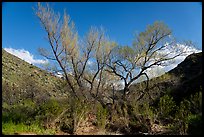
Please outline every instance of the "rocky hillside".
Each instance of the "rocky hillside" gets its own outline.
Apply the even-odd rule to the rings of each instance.
[[[176,99],[174,100],[180,100],[185,97],[187,97],[192,94],[193,94],[201,89],[202,85],[202,52],[195,54],[192,54],[186,58],[183,62],[178,65],[176,69],[174,69],[167,73],[170,75],[179,76],[179,80],[178,85],[174,87],[174,88],[170,94]]]
[[[46,71],[42,70],[35,66],[30,64],[11,54],[2,49],[2,88],[3,102],[5,101],[10,104],[22,98],[29,97],[35,98],[40,97],[38,98],[57,97],[62,97],[66,96],[65,88],[64,90],[62,87],[64,83],[63,80],[57,77],[52,75]]]
[[[149,89],[148,91],[151,96],[153,100],[157,99],[165,94],[169,94],[173,96],[176,102],[180,102],[183,98],[188,97],[192,94],[201,90],[202,84],[202,52],[198,53],[195,53],[190,55],[182,62],[175,68],[161,76],[156,78],[151,79],[149,82]],[[132,86],[131,87],[132,93],[129,97],[134,97],[135,99],[140,98],[138,97],[142,95],[142,90],[145,86],[145,82],[141,82],[143,83],[136,84]],[[142,100],[145,101],[150,100],[148,95],[146,93],[143,98],[147,100]]]

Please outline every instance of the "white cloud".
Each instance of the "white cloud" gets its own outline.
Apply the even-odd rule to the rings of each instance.
[[[43,64],[48,62],[48,60],[36,59],[34,59],[34,57],[30,52],[23,49],[18,49],[8,48],[4,48],[5,50],[11,54],[12,54],[27,62],[31,64]]]
[[[89,60],[87,61],[87,65],[91,65],[95,62]]]
[[[55,74],[56,76],[62,78],[63,76],[63,75],[61,72],[57,72],[57,74]]]
[[[188,46],[181,44],[177,44],[176,48],[175,50],[170,48],[167,48],[160,53],[168,53],[172,52],[171,56],[172,55],[173,56],[177,54],[178,54],[178,49],[183,49],[187,52],[181,56],[179,56],[172,60],[173,62],[171,63],[167,66],[156,66],[148,70],[147,71],[148,76],[151,78],[159,76],[171,70],[176,67],[177,67],[177,65],[183,61],[184,61],[185,58],[189,55],[193,53],[203,52],[201,51],[203,50],[199,50],[193,47]]]

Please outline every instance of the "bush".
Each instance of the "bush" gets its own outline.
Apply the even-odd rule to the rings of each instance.
[[[87,118],[88,111],[89,113],[92,107],[92,104],[88,102],[84,102],[84,100],[78,99],[80,100],[75,99],[71,99],[70,98],[69,103],[66,109],[67,109],[66,113],[61,117],[61,130],[65,132],[69,132],[71,134],[75,134],[75,133],[81,124],[85,124],[83,123],[86,122]]]
[[[72,104],[71,109],[72,110],[71,113],[73,120],[74,125],[73,129],[73,133],[76,132],[77,129],[81,123],[85,120],[87,115],[85,115],[89,112],[90,108],[90,105],[87,101],[85,104],[83,100],[74,100]]]
[[[58,116],[62,112],[64,107],[62,106],[64,105],[59,104],[57,100],[52,98],[47,101],[43,103],[39,106],[36,109],[36,113],[35,117],[36,121],[37,121],[46,128],[56,128],[55,125],[55,120]]]
[[[202,115],[190,115],[188,118],[188,126],[187,133],[190,135],[202,135]]]
[[[150,104],[145,102],[145,103],[138,102],[134,101],[132,101],[128,108],[129,118],[129,125],[128,125],[130,129],[130,133],[139,133],[139,131],[142,132],[149,132],[151,127],[150,127],[152,123],[156,120],[156,114],[154,113],[155,109],[154,108],[150,106]]]
[[[201,134],[201,130],[202,106],[202,91],[190,96],[189,100],[185,99],[180,103],[180,106],[177,112],[175,117],[176,121],[175,120],[175,125],[180,133],[181,134]]]
[[[141,114],[146,118],[144,119],[150,119],[151,123],[152,122],[156,119],[156,117],[153,111],[154,111],[153,107],[151,107],[148,103],[144,103],[140,109]]]
[[[166,119],[172,118],[173,115],[174,117],[174,112],[176,112],[177,108],[176,104],[173,100],[173,97],[171,97],[168,95],[163,95],[165,96],[161,97],[159,102],[157,111],[159,119],[163,120]]]
[[[190,101],[189,101],[185,99],[180,103],[180,105],[178,111],[177,111],[175,116],[176,122],[175,120],[175,125],[177,129],[180,133],[181,134],[185,134],[187,133],[188,125],[188,118],[191,114],[190,107]]]
[[[106,108],[103,108],[101,104],[97,104],[97,111],[96,116],[97,122],[97,126],[103,129],[105,129],[107,118],[107,116],[108,112]]]
[[[193,95],[191,95],[190,100],[191,105],[191,109],[192,113],[197,114],[201,113],[202,111],[202,92],[200,92],[202,91],[198,92]]]
[[[63,118],[67,116],[67,113],[63,114],[65,113],[62,114],[63,110],[67,110],[67,106],[68,106],[66,102],[64,103],[57,103],[62,100],[57,101],[56,99],[52,98],[51,98],[46,101],[47,102],[42,103],[39,105],[35,102],[30,99],[19,100],[19,102],[12,105],[11,103],[10,105],[5,102],[3,102],[3,106],[2,121],[4,124],[8,123],[7,126],[10,122],[11,123],[19,126],[16,127],[22,127],[18,124],[24,124],[22,125],[29,126],[35,124],[41,126],[39,127],[52,128],[60,128],[60,126],[62,126],[64,118],[63,120]]]
[[[10,105],[12,105],[18,103],[18,102],[20,99],[20,89],[17,87],[16,86],[14,83],[10,83],[5,81],[2,81],[2,102],[4,102]]]
[[[27,100],[22,101],[18,104],[11,105],[9,106],[5,104],[7,103],[3,103],[5,108],[7,108],[7,111],[3,112],[2,116],[2,120],[5,122],[7,122],[11,121],[17,124],[20,123],[31,123],[29,122],[34,121],[35,107],[36,107],[34,102],[33,102],[29,99],[25,99]]]
[[[59,114],[59,112],[63,111],[60,109],[62,109],[59,103],[54,99],[52,99],[48,100],[48,101],[41,104],[37,109],[39,115],[45,115],[43,116],[50,115],[55,115]]]

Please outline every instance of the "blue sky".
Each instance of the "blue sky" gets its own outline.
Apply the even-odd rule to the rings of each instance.
[[[114,40],[120,44],[125,45],[131,45],[134,37],[134,33],[140,32],[144,30],[148,24],[151,24],[155,21],[159,20],[164,22],[170,27],[173,32],[173,35],[179,40],[191,40],[197,44],[196,47],[197,49],[202,50],[202,6],[200,2],[64,2],[66,3],[60,2],[52,2],[48,4],[56,11],[60,12],[62,16],[64,9],[66,9],[71,18],[75,23],[79,36],[84,36],[88,31],[91,26],[102,26],[106,29],[110,39]],[[42,47],[49,48],[48,42],[45,40],[46,34],[41,25],[32,8],[37,6],[37,3],[33,2],[3,2],[2,5],[2,44],[3,48],[10,48],[18,50],[22,49],[29,54],[34,56],[32,58],[38,59],[42,58],[37,51],[37,48]]]

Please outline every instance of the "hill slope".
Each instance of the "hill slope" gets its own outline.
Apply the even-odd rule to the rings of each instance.
[[[202,52],[198,53],[195,53],[190,55],[182,62],[175,68],[170,71],[159,77],[154,78],[149,81],[149,89],[148,91],[153,99],[157,99],[165,94],[169,94],[173,96],[175,100],[175,101],[179,102],[184,98],[189,96],[200,90],[200,87],[202,87]],[[142,95],[141,91],[143,87],[144,89],[145,83],[146,82],[141,82],[141,83],[133,85],[130,88],[132,92],[133,93],[129,95],[132,97],[137,98]],[[149,98],[146,93],[144,96],[144,100],[142,101],[146,101],[150,99]],[[136,89],[138,90],[136,92],[135,88]]]
[[[63,80],[59,78],[54,76],[47,72],[38,68],[38,67],[32,65],[9,53],[2,49],[2,92],[3,90],[2,94],[3,102],[6,102],[10,104],[13,102],[17,101],[22,98],[32,97],[33,98],[44,98],[44,99],[48,97],[62,97],[66,95],[64,91],[64,89],[62,89]]]
[[[60,131],[67,132],[72,134],[72,127],[76,114],[81,114],[80,112],[82,112],[86,118],[82,123],[82,127],[77,130],[76,134],[83,134],[86,130],[88,135],[97,132],[97,134],[101,134],[96,125],[96,121],[101,123],[101,119],[106,120],[106,119],[100,117],[97,119],[97,115],[104,116],[106,111],[101,111],[107,109],[97,106],[100,104],[93,104],[93,102],[87,102],[88,104],[81,102],[70,102],[70,95],[67,99],[67,94],[68,89],[63,80],[57,77],[53,76],[47,72],[27,63],[3,50],[2,51],[2,84],[3,88],[2,92],[3,112],[2,118],[3,132],[6,134],[12,134],[18,129],[16,123],[21,123],[20,126],[23,124],[30,129],[30,124],[34,124],[38,120],[37,130],[41,131],[41,129],[53,129],[49,132],[55,135],[56,128]],[[202,75],[202,53],[197,53],[189,56],[173,70],[159,77],[149,80],[149,93],[154,101],[150,100],[146,93],[140,102],[153,102],[158,101],[160,97],[167,94],[171,94],[178,103],[184,98],[199,91],[202,81],[201,79]],[[150,116],[149,112],[150,108],[144,109],[142,104],[138,106],[134,104],[134,100],[141,96],[141,91],[145,85],[145,81],[130,87],[131,93],[128,100],[127,111],[123,108],[124,106],[118,102],[108,111],[108,122],[111,118],[113,120],[107,127],[111,127],[107,131],[119,131],[125,134],[140,134],[149,131],[153,131],[151,128],[151,123],[146,122]],[[200,121],[202,114],[195,113],[196,118],[196,127],[190,129],[195,130],[195,133],[200,133]],[[180,131],[180,125],[174,123],[170,121],[176,127],[175,129]],[[85,122],[90,120],[91,114],[94,118],[92,122]],[[162,122],[162,118],[154,117]],[[102,132],[107,135],[106,129]],[[39,134],[47,134],[47,131],[42,131],[45,132]],[[11,119],[14,124],[9,123]],[[129,105],[132,101],[134,105]],[[129,128],[125,126],[129,124]],[[34,130],[37,134],[38,131]],[[77,110],[77,113],[73,110]],[[35,125],[33,129],[36,129]]]

